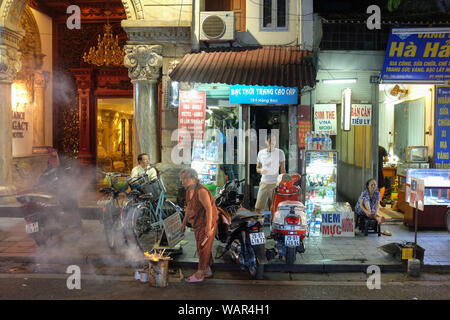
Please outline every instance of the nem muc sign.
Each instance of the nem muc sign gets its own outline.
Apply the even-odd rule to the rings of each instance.
[[[418,29],[400,28],[393,28],[390,35],[381,76],[381,80],[414,80],[441,81],[450,79],[450,28],[422,28]]]

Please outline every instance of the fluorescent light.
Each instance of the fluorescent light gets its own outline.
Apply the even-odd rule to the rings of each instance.
[[[350,131],[351,129],[351,89],[347,88],[343,90],[342,94],[341,115],[341,127],[343,131]]]
[[[356,83],[357,81],[357,79],[355,78],[350,78],[346,79],[325,79],[321,81],[325,84],[332,84],[349,83]]]

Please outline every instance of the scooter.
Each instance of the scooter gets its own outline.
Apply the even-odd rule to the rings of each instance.
[[[228,252],[234,262],[240,264],[242,269],[247,269],[251,277],[258,280],[263,279],[264,270],[264,266],[267,262],[265,247],[266,238],[262,229],[264,224],[264,215],[248,211],[240,206],[244,195],[237,193],[239,186],[245,179],[240,181],[238,180],[228,181],[222,190],[220,190],[216,199],[216,205],[219,211],[218,228],[216,238],[222,242],[224,246],[224,250],[221,256]]]
[[[305,212],[305,206],[299,201],[300,195],[300,174],[289,175],[285,174],[275,190],[271,219],[271,236],[276,242],[276,246],[280,260],[285,256],[286,264],[290,265],[294,263],[296,259],[296,253],[305,253],[304,241],[307,231],[307,216]]]
[[[21,208],[26,222],[26,233],[30,235],[35,241],[38,246],[42,246],[46,244],[50,238],[61,233],[71,227],[81,231],[82,223],[78,210],[78,196],[77,187],[69,184],[74,182],[76,175],[72,167],[57,167],[53,168],[49,168],[40,176],[38,184],[34,187],[41,192],[29,193],[17,196],[16,199],[22,204]],[[74,190],[67,192],[69,188]]]

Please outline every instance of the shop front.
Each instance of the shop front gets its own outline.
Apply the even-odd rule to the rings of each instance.
[[[414,226],[414,215],[409,199],[412,178],[423,179],[425,184],[425,205],[423,213],[419,215],[418,225],[424,227],[444,227],[445,214],[450,203],[450,164],[447,132],[450,121],[448,110],[450,102],[450,67],[449,63],[450,51],[450,28],[423,28],[419,29],[393,28],[391,32],[381,76],[381,83],[379,87],[379,144],[388,151],[390,162],[384,167],[385,176],[391,176],[386,180],[387,189],[393,191],[386,193],[387,200],[398,200],[397,205],[399,210],[404,213],[404,222],[409,226]],[[395,187],[398,182],[398,197]]]
[[[234,48],[216,49],[212,51],[188,54],[170,74],[171,82],[179,82],[179,109],[178,128],[183,128],[184,116],[194,117],[194,113],[180,113],[184,103],[182,99],[184,92],[204,93],[204,122],[200,119],[194,120],[202,125],[203,133],[199,136],[191,129],[193,139],[192,143],[191,164],[205,178],[204,182],[212,191],[224,185],[226,179],[246,179],[243,191],[246,196],[246,207],[252,208],[257,194],[260,176],[256,173],[256,161],[258,151],[266,147],[266,138],[268,134],[277,134],[279,139],[278,147],[284,151],[286,158],[286,169],[290,172],[297,172],[297,112],[299,87],[315,85],[315,74],[313,65],[306,57],[309,53],[296,47],[263,47],[261,48]]]

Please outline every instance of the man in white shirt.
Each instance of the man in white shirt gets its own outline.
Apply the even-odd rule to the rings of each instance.
[[[267,148],[259,151],[257,158],[257,172],[262,175],[255,206],[255,211],[260,214],[262,210],[270,210],[273,199],[273,192],[276,186],[278,176],[281,170],[281,174],[286,173],[285,166],[285,157],[284,153],[281,149],[275,148],[277,140],[277,136],[268,136],[266,140]]]
[[[144,153],[140,154],[139,154],[137,159],[138,161],[138,165],[132,169],[131,177],[133,178],[145,174],[146,170],[148,176],[150,180],[151,181],[157,178],[157,173],[156,169],[153,167],[147,171],[148,168],[150,167],[150,160],[148,154]]]

